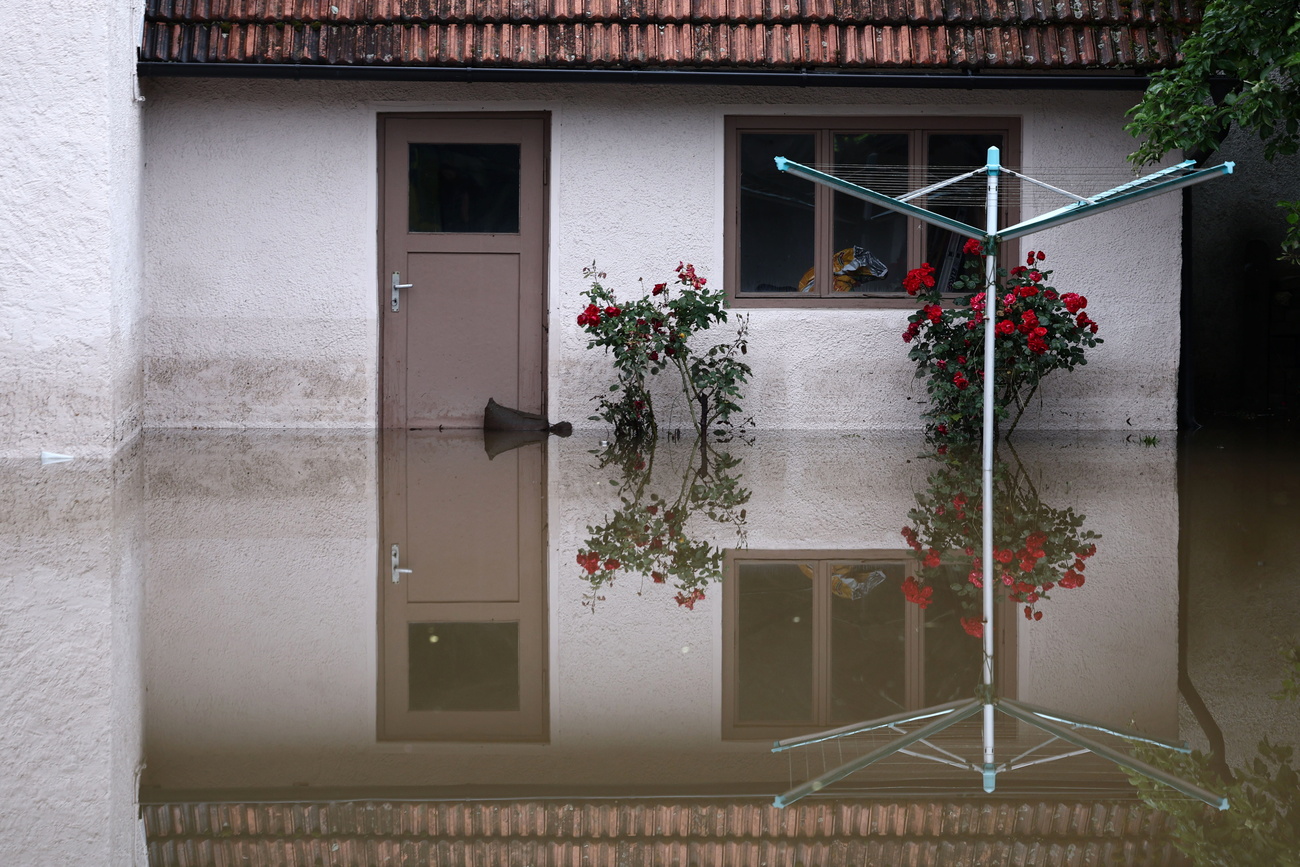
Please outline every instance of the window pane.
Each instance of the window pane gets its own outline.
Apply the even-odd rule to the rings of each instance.
[[[408,625],[409,670],[408,677],[409,711],[515,711],[519,709],[519,655],[518,622],[451,622],[447,623],[412,623]]]
[[[409,151],[409,231],[441,233],[519,233],[520,146],[516,144],[452,144],[410,143]]]
[[[834,197],[833,266],[835,277],[831,294],[862,292],[901,292],[907,257],[907,218],[900,214],[842,193],[836,193]],[[908,164],[909,137],[906,133],[888,134],[853,133],[835,135],[833,139],[835,165],[867,169],[895,167],[897,172],[905,172]]]
[[[808,563],[739,563],[738,573],[737,672],[736,685],[738,722],[813,722],[813,566]]]
[[[935,594],[932,604],[924,613],[924,704],[928,706],[962,698],[971,698],[982,678],[982,641],[965,632],[960,622],[963,611],[955,594],[941,592]],[[937,585],[966,580],[960,569],[953,568],[950,575],[942,574],[933,580]],[[970,616],[979,616],[978,612],[970,612]]]
[[[777,293],[795,294],[803,283],[811,281],[814,261],[814,183],[776,170],[773,157],[782,156],[807,165],[813,162],[815,136],[811,134],[747,133],[739,136],[740,188],[739,291],[743,293],[772,294]]]
[[[946,134],[931,134],[928,138],[928,164],[932,167],[963,167],[967,170],[987,164],[987,149],[992,146],[1005,149],[1005,140],[1002,134]],[[937,227],[927,225],[926,261],[935,266],[938,285],[947,292],[954,279],[961,275],[965,257],[961,250],[967,238]],[[944,205],[942,196],[931,197],[925,204],[928,209],[978,228],[985,227],[987,209],[981,204],[975,204],[981,197],[978,192],[985,188],[986,181],[981,175],[954,186],[954,196],[962,200],[960,204]]]
[[[832,565],[831,597],[832,617],[830,699],[830,723],[837,724],[866,720],[896,712],[905,708],[905,599],[900,589],[905,573],[902,563],[857,563]]]

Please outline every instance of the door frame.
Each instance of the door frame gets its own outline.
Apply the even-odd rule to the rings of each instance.
[[[540,120],[542,124],[542,245],[539,277],[542,287],[540,337],[541,414],[546,417],[549,407],[549,350],[551,219],[551,111],[492,111],[477,111],[379,112],[376,116],[377,122],[376,185],[377,225],[375,265],[376,293],[378,320],[376,354],[377,360],[376,427],[384,430],[385,398],[386,390],[384,349],[391,293],[385,261],[385,175],[386,133],[388,120]]]

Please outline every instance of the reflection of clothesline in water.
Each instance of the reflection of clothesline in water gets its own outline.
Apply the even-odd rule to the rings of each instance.
[[[1052,711],[1005,697],[993,700],[997,710],[1025,724],[1025,733],[1038,728],[1039,740],[1018,735],[1010,740],[1015,755],[992,765],[966,755],[979,753],[988,734],[983,725],[969,720],[985,707],[982,701],[957,700],[917,711],[903,711],[868,722],[852,724],[810,735],[777,740],[772,752],[787,752],[791,788],[776,798],[776,806],[785,806],[811,794],[821,792],[869,766],[885,763],[869,784],[836,786],[835,793],[940,787],[961,778],[953,772],[972,772],[984,778],[984,791],[992,793],[998,775],[1073,759],[1066,769],[1044,777],[1019,775],[1017,788],[1077,793],[1080,788],[1114,787],[1119,777],[1105,768],[1119,765],[1165,784],[1189,798],[1226,810],[1228,800],[1132,756],[1123,748],[1133,741],[1186,754],[1189,747],[1127,729]]]
[[[982,734],[979,720],[967,720],[953,726],[940,737],[900,751],[873,765],[870,776],[850,776],[823,790],[828,794],[946,791],[957,794],[969,794],[970,767],[962,757],[980,750]],[[1021,757],[1018,774],[999,778],[998,794],[1090,791],[1118,798],[1133,796],[1125,774],[1113,764],[1084,751],[1058,744],[1045,747],[1036,731],[1004,733],[1002,741],[1009,748],[1007,757]],[[789,790],[881,747],[898,737],[901,728],[891,727],[861,732],[832,740],[822,740],[797,749],[783,750]],[[1120,740],[1103,736],[1113,746],[1121,746]],[[1032,766],[1029,761],[1047,758]]]

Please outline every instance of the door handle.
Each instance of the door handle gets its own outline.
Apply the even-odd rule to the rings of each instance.
[[[391,275],[391,308],[392,312],[399,312],[400,308],[400,290],[412,288],[413,284],[408,283],[404,284],[400,282],[400,272],[394,271]]]
[[[390,551],[391,573],[391,582],[395,584],[400,583],[402,574],[413,574],[413,570],[409,568],[403,568],[399,567],[400,559],[400,552],[398,544],[393,544]]]

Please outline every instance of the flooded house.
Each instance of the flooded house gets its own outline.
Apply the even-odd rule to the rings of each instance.
[[[0,69],[6,100],[4,267],[3,584],[0,605],[0,861],[13,864],[798,863],[1180,863],[1170,819],[1137,798],[1125,774],[1095,755],[1044,757],[1029,727],[999,722],[1000,780],[991,797],[965,759],[980,735],[964,727],[783,809],[772,798],[889,739],[887,731],[776,753],[772,742],[969,697],[982,663],[964,593],[945,584],[921,605],[908,595],[925,565],[908,536],[980,484],[968,463],[935,460],[918,421],[925,394],[901,337],[915,308],[902,277],[924,262],[949,282],[970,259],[958,235],[777,171],[776,156],[820,167],[865,166],[900,189],[981,164],[988,152],[1086,198],[1129,178],[1124,118],[1153,71],[1169,66],[1198,12],[1192,5],[887,2],[442,2],[438,0],[148,0],[67,12],[25,0],[12,20],[31,25]],[[1005,262],[1042,250],[1059,288],[1087,295],[1106,342],[1027,408],[1017,449],[999,451],[1007,523],[1027,539],[1050,529],[1090,558],[1085,573],[1034,602],[1000,607],[996,681],[1005,698],[1199,746],[1232,745],[1222,760],[1244,761],[1257,734],[1294,735],[1294,721],[1265,697],[1268,662],[1300,607],[1286,568],[1299,472],[1278,441],[1248,444],[1272,469],[1226,464],[1218,446],[1177,447],[1182,207],[1167,195],[1006,243]],[[704,447],[681,438],[621,450],[591,413],[612,372],[578,323],[592,266],[625,298],[671,278],[677,263],[691,263],[748,323],[747,438]],[[492,445],[479,428],[487,399],[574,425],[573,435]],[[999,204],[1007,223],[1071,201],[1012,184]],[[983,206],[958,196],[935,206],[964,223],[985,220]],[[665,428],[690,429],[686,408],[667,391]],[[1242,477],[1264,492],[1268,509],[1238,491]],[[1234,597],[1214,577],[1250,573]]]

